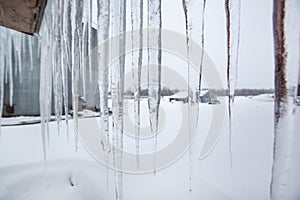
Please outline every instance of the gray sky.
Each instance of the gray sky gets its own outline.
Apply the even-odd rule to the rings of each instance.
[[[237,88],[273,88],[274,73],[273,48],[272,23],[272,0],[242,0],[241,5],[241,30],[240,53]],[[226,40],[224,0],[208,0],[205,15],[205,50],[208,54],[215,64],[222,78],[223,83],[226,84]],[[185,35],[184,15],[182,9],[181,0],[163,0],[163,28],[172,30]]]

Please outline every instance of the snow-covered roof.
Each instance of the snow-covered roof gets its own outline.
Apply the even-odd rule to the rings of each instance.
[[[209,92],[209,90],[201,90],[199,95],[202,96],[203,96]]]

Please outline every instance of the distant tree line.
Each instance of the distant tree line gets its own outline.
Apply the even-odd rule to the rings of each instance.
[[[235,96],[255,96],[263,94],[273,94],[275,90],[271,89],[236,89],[235,92]],[[161,90],[161,96],[170,96],[176,93],[181,91],[182,90],[176,89],[174,89],[172,90],[166,87],[163,87]],[[218,96],[227,96],[228,94],[228,89],[209,89],[210,91]],[[143,97],[149,96],[148,95],[148,89],[146,88],[142,88],[141,91],[140,95]],[[124,93],[125,96],[130,97],[134,95],[134,93],[131,89],[127,89]],[[208,90],[206,87],[204,90]]]
[[[172,90],[166,87],[162,87],[160,92],[161,96],[170,96],[180,91],[181,90]],[[144,88],[142,90],[141,88],[140,94],[143,98],[144,97],[148,96],[148,89]],[[125,97],[126,96],[133,96],[134,94],[134,92],[132,90],[128,89],[124,92]]]
[[[255,96],[263,94],[274,94],[274,89],[236,89],[235,92],[235,96]],[[212,93],[213,92],[219,96],[227,96],[229,92],[228,93],[228,89],[211,89]]]

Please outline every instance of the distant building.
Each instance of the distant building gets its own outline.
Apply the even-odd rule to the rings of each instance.
[[[220,102],[218,99],[217,94],[214,92],[210,90],[202,90],[199,95],[199,92],[197,92],[194,96],[191,92],[191,98],[192,102],[191,103],[199,102],[202,103],[215,104],[219,104]],[[186,91],[181,91],[177,93],[176,93],[173,95],[168,97],[169,101],[169,102],[176,101],[180,101],[184,103],[187,103],[188,101],[188,92]],[[197,99],[196,100],[196,101],[193,100]]]
[[[218,99],[217,94],[210,90],[202,90],[200,93],[198,101],[201,103],[215,104],[219,104],[221,102]]]
[[[169,102],[176,101],[182,101],[183,103],[187,103],[188,101],[188,92],[186,91],[181,91],[177,93],[174,94],[174,95],[167,97],[169,98]]]

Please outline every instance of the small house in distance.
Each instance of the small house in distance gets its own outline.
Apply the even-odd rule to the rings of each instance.
[[[217,94],[210,90],[201,90],[198,101],[201,103],[216,104],[220,104],[220,101],[218,99]]]
[[[177,93],[174,94],[174,95],[167,97],[169,98],[169,102],[178,101],[182,101],[183,103],[187,103],[188,101],[188,92],[186,91],[181,91]]]
[[[192,95],[192,103],[198,102],[201,103],[216,104],[220,104],[220,101],[219,101],[216,93],[210,90],[201,90],[200,95],[198,92],[194,95]],[[180,101],[184,103],[188,103],[188,92],[186,91],[182,91],[178,92],[173,95],[168,97],[170,103],[171,102],[176,101]],[[195,100],[197,101],[194,101]]]

